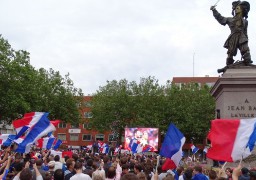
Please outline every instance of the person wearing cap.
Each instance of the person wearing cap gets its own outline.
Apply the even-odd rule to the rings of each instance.
[[[50,161],[48,164],[49,170],[48,171],[52,177],[54,174],[55,161]]]

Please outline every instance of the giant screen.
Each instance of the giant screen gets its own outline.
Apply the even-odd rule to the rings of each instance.
[[[158,132],[159,132],[158,128],[125,128],[125,141],[124,148],[128,150],[130,150],[130,149],[129,145],[131,141],[135,139],[139,141],[139,142],[144,145],[142,146],[149,145],[152,147],[153,147],[154,151],[158,151]]]

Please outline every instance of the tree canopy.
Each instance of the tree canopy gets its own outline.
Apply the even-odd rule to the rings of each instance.
[[[153,77],[149,77],[147,78],[141,78],[139,83],[134,82],[136,81],[129,82],[125,79],[119,80],[107,81],[107,85],[101,87],[93,97],[92,102],[92,109],[93,117],[91,122],[94,127],[100,130],[110,130],[115,134],[120,135],[125,127],[152,127],[159,128],[161,133],[164,134],[167,129],[168,125],[172,122],[186,135],[187,139],[192,138],[196,140],[200,140],[204,139],[206,134],[209,130],[210,122],[214,117],[214,109],[215,105],[214,100],[210,95],[208,86],[198,86],[198,84],[190,84],[179,87],[168,83],[164,86],[159,85],[158,81]]]
[[[49,117],[52,119],[59,119],[68,122],[75,122],[80,121],[80,113],[77,104],[82,101],[82,97],[83,95],[81,89],[75,88],[73,83],[68,74],[62,77],[59,72],[52,69],[48,70],[41,68],[37,71],[30,63],[29,52],[22,50],[15,51],[17,50],[12,49],[10,44],[0,34],[0,120],[5,121],[9,123],[13,120],[21,117],[24,113],[38,111],[45,112],[49,112]]]

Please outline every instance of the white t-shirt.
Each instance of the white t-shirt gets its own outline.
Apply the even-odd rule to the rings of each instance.
[[[77,173],[79,174],[76,174],[69,179],[71,180],[92,180],[90,176],[86,174],[82,173]]]

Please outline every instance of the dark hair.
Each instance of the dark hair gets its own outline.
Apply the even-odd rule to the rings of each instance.
[[[194,170],[200,173],[202,173],[202,167],[200,166],[196,166],[195,165]]]
[[[54,157],[54,161],[60,161],[60,156],[59,155],[55,155]]]
[[[87,166],[92,166],[93,164],[93,160],[92,159],[88,159],[87,162]]]
[[[69,158],[66,162],[67,169],[69,169],[69,167],[73,164],[74,160],[73,158]]]
[[[242,174],[244,175],[249,173],[249,172],[248,168],[244,167],[241,169]]]
[[[191,180],[192,179],[192,175],[193,171],[192,168],[187,168],[189,169],[186,169],[183,176],[184,180]]]
[[[72,158],[76,161],[77,161],[79,157],[78,156],[78,155],[73,153],[72,156]]]
[[[122,170],[129,169],[129,166],[127,164],[123,164],[122,166]]]
[[[20,180],[31,180],[32,178],[32,173],[30,169],[29,168],[25,168],[21,171],[20,176]]]
[[[82,169],[82,163],[78,161],[78,162],[75,163],[74,169],[79,170],[77,169]]]
[[[116,169],[115,168],[111,166],[111,167],[108,168],[107,177],[107,178],[111,178],[110,179],[115,177],[116,175]]]
[[[104,164],[108,162],[109,161],[109,157],[107,156],[106,155],[103,159]]]
[[[15,170],[19,172],[22,171],[23,167],[24,167],[24,163],[20,162],[17,164],[16,163]]]
[[[140,172],[143,170],[142,166],[139,164],[137,164],[133,167],[136,169]]]
[[[217,178],[217,174],[216,171],[212,170],[210,170],[209,173],[209,179],[216,179]]]
[[[64,171],[63,173],[62,169],[57,169],[56,171],[55,169],[54,176],[54,180],[64,180]]]
[[[121,177],[121,180],[139,180],[139,179],[135,174],[131,173],[129,173],[125,174],[125,175]]]
[[[37,166],[42,166],[43,162],[41,159],[37,159],[35,163],[36,163]]]

